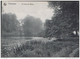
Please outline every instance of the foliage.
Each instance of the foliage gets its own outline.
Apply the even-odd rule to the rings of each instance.
[[[19,23],[17,19],[15,14],[8,13],[10,14],[2,14],[1,26],[2,34],[3,36],[3,34],[7,34],[8,36],[8,33],[17,32],[19,28]]]
[[[42,22],[39,18],[35,18],[32,16],[28,16],[24,18],[22,22],[23,23],[22,27],[23,25],[23,29],[25,36],[38,36],[36,35],[42,31]]]
[[[60,36],[70,36],[70,34],[74,31],[79,31],[79,2],[77,1],[73,2],[69,1],[65,2],[61,1],[56,1],[54,2],[49,2],[49,7],[54,9],[55,11],[55,12],[51,20],[47,22],[47,21],[45,22],[49,23],[50,26],[45,25],[47,26],[45,27],[51,28],[46,31],[50,33],[48,36],[53,36],[53,35],[62,37]]]
[[[45,43],[41,41],[33,41],[35,40],[28,41],[23,39],[22,38],[20,42],[20,40],[20,38],[16,38],[15,40],[13,36],[12,40],[13,39],[13,41],[10,39],[11,41],[9,41],[9,38],[7,39],[8,38],[4,39],[1,49],[1,56],[4,57],[78,57],[79,56],[78,52],[79,50],[78,46],[79,48],[79,43],[76,41],[70,40],[72,41],[66,40],[68,41],[57,41],[59,40],[49,42],[49,41]],[[13,44],[13,46],[8,43],[11,42],[12,41],[12,44],[13,43],[17,43],[15,44]],[[25,42],[21,43],[23,40]],[[20,44],[19,46],[18,44],[19,42]],[[19,40],[18,41],[18,42],[15,41]],[[5,44],[4,44],[4,40],[5,42]],[[5,45],[6,45],[7,46],[3,46]]]

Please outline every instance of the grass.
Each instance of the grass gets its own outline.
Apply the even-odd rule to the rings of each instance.
[[[3,42],[2,45],[1,50],[2,48],[1,53],[2,51],[1,56],[4,57],[78,57],[79,55],[79,42],[77,41],[72,41],[74,40],[70,41],[72,40],[68,41],[69,40],[65,41],[59,41],[59,40],[48,42],[45,43],[41,41],[37,41],[31,40],[32,41],[27,41],[19,46],[16,44],[16,46],[11,47],[13,46],[6,46],[8,47],[3,46],[4,44]]]

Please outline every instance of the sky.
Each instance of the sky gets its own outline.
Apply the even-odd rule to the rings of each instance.
[[[46,19],[51,19],[51,18],[53,15],[54,10],[49,8],[48,6],[48,2],[2,2],[2,5],[3,13],[12,13],[16,15],[18,20],[20,21],[26,17],[28,15],[38,18],[40,18],[42,21],[44,23]]]

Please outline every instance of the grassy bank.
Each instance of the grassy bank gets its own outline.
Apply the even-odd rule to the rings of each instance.
[[[37,41],[31,40],[33,41],[27,41],[23,44],[22,44],[19,46],[17,45],[13,47],[9,46],[6,47],[4,46],[1,47],[2,50],[0,51],[2,52],[1,55],[3,57],[78,57],[79,55],[79,43],[80,42],[71,40],[69,41],[70,40],[64,41],[57,40],[53,41],[47,42],[46,43],[41,41]]]

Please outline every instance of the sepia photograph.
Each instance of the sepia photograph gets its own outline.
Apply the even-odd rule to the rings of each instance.
[[[39,1],[33,2],[25,1],[27,2],[7,1],[2,1],[1,4],[1,9],[2,7],[1,14],[1,56],[2,58],[7,57],[39,57],[79,57],[79,1]]]

